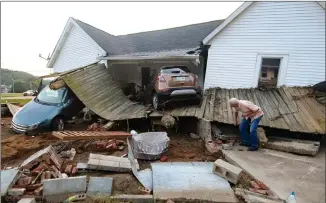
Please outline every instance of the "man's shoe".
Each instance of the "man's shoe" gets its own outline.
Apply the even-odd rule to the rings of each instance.
[[[246,150],[249,151],[258,151],[258,148],[252,148],[250,147]]]

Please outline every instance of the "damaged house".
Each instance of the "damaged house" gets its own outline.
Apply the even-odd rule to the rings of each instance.
[[[69,19],[50,59],[47,66],[60,75],[65,82],[90,109],[102,117],[109,120],[120,120],[146,117],[146,108],[142,105],[135,104],[126,98],[120,88],[133,82],[138,87],[142,87],[150,83],[150,76],[159,68],[166,65],[187,65],[192,72],[198,74],[201,86],[206,90],[200,106],[192,106],[166,110],[165,114],[177,117],[192,117],[229,124],[233,123],[232,112],[227,102],[230,98],[235,97],[252,101],[261,107],[266,114],[259,125],[263,126],[299,132],[325,134],[325,107],[317,102],[315,98],[307,96],[310,90],[309,86],[325,80],[325,4],[316,2],[245,2],[225,20],[214,21],[169,29],[118,36],[114,36],[85,23],[73,18]],[[148,117],[160,117],[164,115],[159,112],[153,112]],[[97,69],[91,68],[95,66],[102,66]],[[102,65],[90,65],[98,62]]]

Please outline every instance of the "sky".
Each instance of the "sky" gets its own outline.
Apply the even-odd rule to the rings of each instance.
[[[24,71],[38,76],[48,74],[52,71],[46,67],[47,61],[39,57],[39,53],[46,57],[52,52],[69,17],[73,17],[114,35],[118,35],[170,28],[220,19],[224,19],[240,6],[243,2],[1,2],[1,68]]]

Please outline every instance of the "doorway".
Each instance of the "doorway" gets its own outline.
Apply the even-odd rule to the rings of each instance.
[[[142,67],[141,70],[142,83],[142,87],[146,86],[150,84],[150,67]]]

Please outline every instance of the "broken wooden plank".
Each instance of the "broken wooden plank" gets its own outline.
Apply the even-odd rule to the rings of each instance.
[[[117,131],[78,131],[78,135],[76,132],[77,131],[65,131],[65,133],[63,133],[60,131],[54,131],[52,132],[53,136],[54,136],[62,140],[68,140],[95,139],[125,139],[131,136],[131,134],[127,132]]]
[[[114,125],[115,123],[113,121],[109,121],[108,123],[103,126],[103,128],[107,130],[111,129]]]
[[[7,106],[12,115],[14,116],[22,107],[9,103],[7,103]]]

